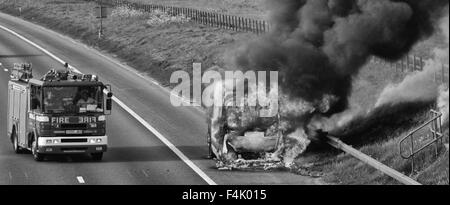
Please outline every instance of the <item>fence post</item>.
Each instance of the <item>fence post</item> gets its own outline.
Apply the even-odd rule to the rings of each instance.
[[[211,13],[211,11],[209,17],[210,15],[210,25],[213,26],[214,26],[214,15],[215,17],[214,13]]]
[[[219,27],[224,28],[225,28],[225,16],[226,15],[222,14],[220,16],[220,22],[221,26]]]
[[[260,20],[256,20],[257,30],[258,30],[258,34],[262,34],[262,21]]]
[[[264,21],[263,24],[263,28],[265,33],[267,33],[266,28],[266,21]]]
[[[258,20],[256,21],[257,25],[257,31],[259,32],[257,32],[259,36],[261,33],[261,25],[260,20]]]
[[[238,25],[239,31],[242,31],[242,17],[239,17],[238,20],[239,21]]]
[[[216,26],[219,27],[220,27],[220,14],[216,13],[215,22],[216,20]]]
[[[216,26],[220,28],[221,23],[220,19],[220,15],[218,12],[216,15]]]
[[[422,57],[420,57],[420,71],[422,71],[424,66],[424,62]]]
[[[196,19],[194,19],[197,23],[198,21],[198,14],[197,10],[194,10],[194,18]]]
[[[200,23],[203,24],[204,24],[203,13],[202,11],[199,11],[199,15]]]
[[[213,26],[214,26],[214,22],[215,14],[216,13],[210,12],[210,25]]]
[[[232,30],[236,29],[234,27],[234,16],[230,15],[230,29]]]
[[[404,58],[402,58],[400,62],[401,64],[401,69],[403,73],[404,70]]]
[[[445,66],[442,62],[441,67],[441,80],[442,84],[445,84]]]
[[[398,62],[394,62],[396,72],[398,72],[399,62],[397,61]]]
[[[409,70],[410,66],[409,67],[410,62],[409,59],[409,55],[410,54],[406,55],[406,70]]]
[[[256,34],[259,35],[258,21],[259,20],[255,20],[255,22]]]

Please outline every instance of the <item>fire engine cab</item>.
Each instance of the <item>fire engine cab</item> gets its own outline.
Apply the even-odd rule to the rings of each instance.
[[[12,142],[14,151],[19,154],[29,149],[36,161],[42,161],[46,155],[55,154],[74,154],[79,153],[90,154],[94,160],[100,161],[107,150],[108,138],[106,134],[106,115],[111,114],[112,99],[111,87],[100,82],[97,76],[82,74],[72,71],[66,62],[64,70],[50,70],[40,79],[33,79],[31,64],[24,64],[14,64],[11,75],[11,79],[8,84],[8,104],[7,135]]]

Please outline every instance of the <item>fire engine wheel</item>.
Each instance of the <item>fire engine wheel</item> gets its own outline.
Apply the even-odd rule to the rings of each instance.
[[[99,153],[92,153],[91,155],[93,160],[97,161],[101,161],[103,156],[103,152]]]
[[[12,142],[14,151],[16,154],[20,154],[23,153],[23,149],[19,146],[18,142],[18,138],[16,132],[15,134],[15,130],[12,135],[13,135],[12,140],[13,140],[13,144]]]
[[[44,155],[37,152],[37,145],[36,141],[33,141],[32,146],[32,153],[33,157],[35,160],[36,161],[43,161],[44,157]]]

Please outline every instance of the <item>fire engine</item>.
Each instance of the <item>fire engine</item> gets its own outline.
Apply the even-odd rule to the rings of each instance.
[[[13,148],[16,153],[22,153],[27,150],[31,152],[36,161],[42,161],[46,155],[57,154],[90,154],[94,160],[100,161],[107,150],[108,138],[106,134],[106,115],[111,115],[112,99],[111,86],[103,84],[96,75],[81,74],[72,70],[66,62],[65,69],[58,70],[52,69],[39,79],[32,78],[32,65],[28,63],[15,64],[11,72],[11,79],[8,84],[8,104],[7,135],[13,144]]]

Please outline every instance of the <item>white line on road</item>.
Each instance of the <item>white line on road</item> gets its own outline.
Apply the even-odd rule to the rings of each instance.
[[[11,182],[12,180],[12,176],[11,172],[8,172],[9,178]]]
[[[113,97],[114,101],[131,115],[145,127],[151,132],[175,153],[179,158],[193,170],[204,180],[210,185],[217,185],[211,178],[198,167],[185,155],[174,145],[152,126],[120,100],[114,96]],[[55,60],[61,63],[61,64],[65,64],[65,61],[64,61],[55,55],[28,39],[13,31],[1,25],[0,24],[0,28],[12,34],[40,50]],[[79,73],[82,73],[74,67],[69,65],[69,68]]]
[[[85,184],[85,182],[82,176],[78,176],[76,177],[79,183],[81,184]]]
[[[148,179],[149,175],[145,172],[147,171],[143,170],[142,171],[146,178],[147,177]]]

